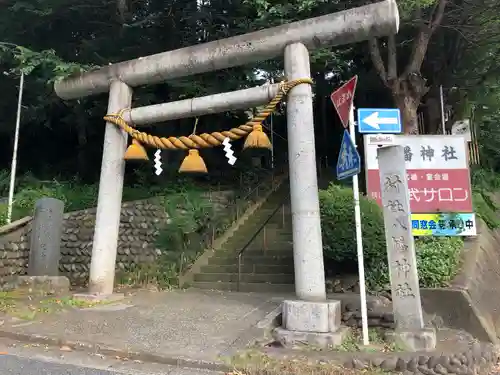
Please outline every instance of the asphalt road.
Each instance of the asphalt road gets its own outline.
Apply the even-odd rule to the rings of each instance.
[[[2,355],[0,359],[0,373],[3,375],[115,375],[118,373],[105,370],[88,368],[65,364],[53,363],[7,355]]]
[[[94,353],[86,353],[78,351],[67,351],[42,345],[28,344],[0,339],[0,375],[7,375],[222,375],[224,373],[202,369],[187,368],[129,360],[125,358],[106,356]]]

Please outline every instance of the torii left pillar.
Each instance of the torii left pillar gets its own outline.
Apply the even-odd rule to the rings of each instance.
[[[74,298],[93,300],[105,300],[123,297],[124,295],[113,293],[115,273],[115,268],[118,240],[125,168],[125,161],[123,157],[127,146],[127,134],[114,124],[106,123],[103,150],[96,217],[89,280],[89,292],[84,294],[77,294]],[[113,80],[110,86],[108,108],[107,113],[116,113],[125,108],[130,108],[132,99],[132,89],[126,84],[118,80]]]

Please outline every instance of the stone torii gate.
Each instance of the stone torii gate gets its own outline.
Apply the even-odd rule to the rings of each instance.
[[[131,107],[133,87],[160,83],[171,79],[253,63],[284,55],[286,80],[310,78],[309,49],[354,43],[372,38],[396,34],[399,27],[399,14],[395,0],[386,0],[381,2],[225,39],[174,50],[111,65],[57,82],[54,89],[60,98],[68,100],[109,92],[108,113],[115,113]],[[310,312],[323,310],[326,299],[315,153],[312,94],[311,85],[301,84],[290,90],[287,100],[289,163],[296,295],[302,301],[308,301],[313,304],[306,309]],[[113,294],[117,246],[125,163],[123,158],[127,144],[127,134],[114,124],[106,123],[89,283],[89,296],[103,298]],[[279,84],[204,97],[131,109],[123,117],[138,126],[169,120],[237,109],[244,109],[265,104],[279,91]],[[316,331],[312,326],[298,330]],[[328,318],[321,313],[317,321]]]

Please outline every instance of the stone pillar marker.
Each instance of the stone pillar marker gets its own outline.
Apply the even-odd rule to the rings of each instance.
[[[426,350],[433,349],[436,344],[435,331],[424,329],[424,324],[414,241],[412,233],[410,204],[408,184],[404,155],[404,147],[399,145],[382,147],[377,150],[380,176],[381,191],[387,250],[392,302],[396,327],[394,338],[412,350]]]
[[[42,198],[36,202],[31,232],[28,271],[28,276],[59,276],[59,269],[60,251],[64,209],[64,202],[53,198]]]

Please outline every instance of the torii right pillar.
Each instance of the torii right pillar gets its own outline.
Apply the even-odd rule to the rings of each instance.
[[[316,165],[315,144],[313,114],[312,89],[310,85],[303,84],[297,86],[290,91],[287,98],[287,117],[292,223],[293,231],[293,245],[296,300],[287,300],[283,301],[282,326],[274,330],[274,338],[287,346],[299,342],[312,344],[323,347],[341,344],[345,331],[340,328],[341,314],[341,301],[327,300],[326,295],[318,188]],[[285,72],[287,80],[310,77],[310,62],[308,49],[301,43],[289,44],[285,49]]]

